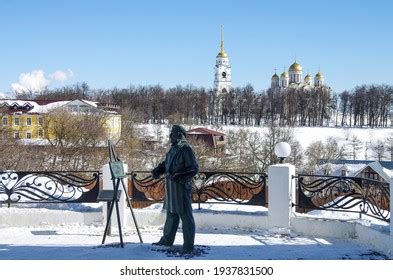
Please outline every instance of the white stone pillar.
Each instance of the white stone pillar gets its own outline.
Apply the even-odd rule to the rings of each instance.
[[[295,180],[293,177],[295,174],[295,166],[286,163],[284,164],[277,164],[268,167],[268,215],[269,225],[271,229],[285,232],[290,230],[290,219],[292,208],[292,204],[295,200]]]
[[[109,164],[105,164],[103,167],[103,190],[113,190],[114,187],[113,184],[112,178],[109,166]],[[126,210],[127,205],[126,198],[121,182],[120,181],[119,190],[121,190],[121,195],[118,205],[119,203],[119,209],[121,225],[123,226],[124,224],[124,214]],[[111,231],[114,229],[118,229],[116,209],[115,204],[114,206],[111,218]],[[107,202],[102,202],[103,206],[103,208],[104,225],[106,224],[107,216]],[[128,170],[128,166],[127,164],[123,164],[124,171],[126,174]],[[123,179],[124,184],[127,190],[127,177]]]
[[[393,250],[393,221],[392,217],[393,209],[393,201],[392,197],[393,191],[393,177],[390,177],[390,229],[391,245]]]

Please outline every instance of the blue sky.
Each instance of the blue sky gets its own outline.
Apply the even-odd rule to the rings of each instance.
[[[0,92],[6,93],[11,92],[11,84],[22,84],[21,73],[27,73],[26,79],[44,78],[46,86],[53,87],[86,81],[92,88],[126,87],[130,85],[160,84],[165,87],[190,84],[197,86],[213,87],[215,57],[219,50],[221,24],[225,29],[225,46],[232,69],[233,86],[243,86],[249,83],[259,90],[268,88],[275,67],[280,73],[294,61],[295,55],[305,71],[315,75],[319,67],[325,76],[326,82],[337,92],[362,84],[393,84],[393,32],[393,1],[364,1],[360,0],[336,1],[254,1],[250,0],[238,1],[205,0],[193,1],[178,0],[156,1],[122,1],[118,0],[106,1],[78,0],[57,1],[41,0],[30,1],[14,0],[0,0]],[[66,75],[55,79],[54,73],[59,70]],[[36,69],[43,75],[28,76]]]

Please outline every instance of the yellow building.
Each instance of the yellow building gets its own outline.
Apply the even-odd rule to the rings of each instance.
[[[81,116],[100,116],[105,123],[103,125],[105,129],[105,138],[116,141],[120,138],[121,132],[121,115],[114,110],[119,108],[113,105],[109,106],[89,101],[77,99],[72,101],[35,101],[13,100],[0,100],[0,131],[9,135],[15,138],[21,139],[44,140],[46,137],[51,138],[51,125],[48,124],[50,116],[55,116],[65,112],[70,115]]]

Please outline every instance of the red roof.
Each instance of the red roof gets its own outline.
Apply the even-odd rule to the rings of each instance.
[[[35,102],[39,105],[45,105],[55,102],[62,101],[66,101],[64,100],[59,100],[61,99],[57,100],[46,100],[40,99],[42,100],[30,100]]]
[[[225,134],[220,132],[209,129],[207,128],[199,127],[187,131],[187,134],[205,134],[217,136],[224,136]]]

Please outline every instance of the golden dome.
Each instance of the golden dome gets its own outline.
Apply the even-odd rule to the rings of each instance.
[[[282,74],[281,72],[281,77],[284,78],[289,78],[289,76],[287,72],[283,72]]]
[[[279,78],[279,76],[275,73],[272,77],[271,79],[274,80],[278,80]]]
[[[228,57],[225,51],[223,50],[222,50],[218,53],[217,57],[226,57],[224,58]]]
[[[304,79],[306,81],[311,81],[312,79],[312,77],[308,74],[307,74]]]
[[[289,68],[289,71],[303,71],[302,66],[295,61]]]
[[[314,76],[318,79],[324,78],[323,74],[320,72],[319,72]]]

